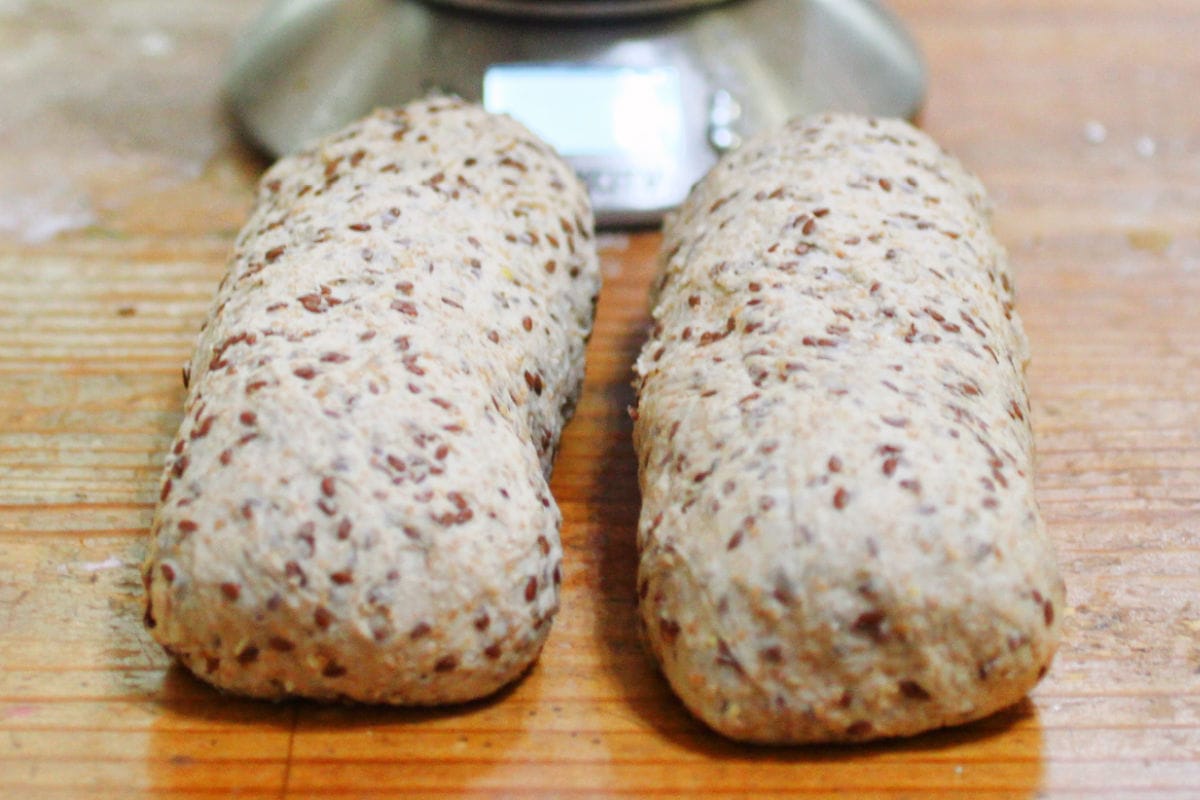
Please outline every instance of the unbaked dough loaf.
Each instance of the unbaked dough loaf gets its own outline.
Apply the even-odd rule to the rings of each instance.
[[[560,433],[578,397],[599,279],[591,212],[584,188],[564,162],[515,121],[448,98],[375,114],[273,167],[262,179],[259,196],[196,346],[184,419],[166,462],[145,576],[148,593],[146,620],[156,638],[202,679],[233,692],[273,699],[288,695],[403,704],[456,702],[488,694],[518,676],[537,657],[558,605],[561,516],[546,483]]]
[[[684,704],[716,730],[736,739],[773,743],[861,740],[914,733],[983,717],[1020,699],[1046,671],[1059,637],[1064,588],[1034,499],[1033,448],[1024,371],[1028,344],[1015,314],[1007,259],[990,231],[983,187],[924,135],[905,123],[835,115],[801,119],[750,142],[717,165],[667,224],[653,314],[655,328],[637,363],[639,397],[635,429],[643,502],[638,536],[640,616],[649,647]]]

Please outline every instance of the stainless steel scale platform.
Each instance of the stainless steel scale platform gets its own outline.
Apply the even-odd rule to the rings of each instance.
[[[910,118],[919,110],[926,86],[921,54],[892,15],[874,0],[275,0],[237,45],[226,86],[232,109],[249,136],[268,152],[280,156],[383,105],[397,105],[435,91],[450,92],[518,118],[559,150],[588,182],[599,223],[606,226],[652,224],[679,201],[720,155],[753,133],[801,113],[830,109]]]

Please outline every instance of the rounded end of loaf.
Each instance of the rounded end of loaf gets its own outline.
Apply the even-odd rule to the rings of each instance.
[[[297,697],[404,705],[455,703],[484,697],[519,677],[538,656],[558,607],[561,515],[544,480],[537,452],[499,420],[466,422],[438,404],[404,409],[404,419],[373,445],[352,451],[335,445],[345,432],[337,420],[280,403],[262,403],[253,419],[254,438],[237,448],[234,460],[244,464],[271,463],[270,469],[225,469],[220,443],[241,441],[248,417],[219,413],[198,423],[189,416],[180,431],[181,441],[203,427],[199,443],[216,442],[216,447],[192,447],[169,461],[154,526],[154,545],[146,563],[147,622],[154,637],[198,677],[226,691],[259,698]],[[384,414],[392,401],[383,393],[375,404],[363,401],[360,412],[373,417]],[[453,420],[464,426],[464,441],[432,439]],[[403,439],[409,435],[431,440],[424,449],[401,458]],[[480,458],[481,452],[503,457],[498,462]]]
[[[145,563],[146,621],[154,638],[197,677],[225,691],[268,700],[296,696],[319,700],[408,705],[428,705],[464,702],[488,696],[523,675],[539,655],[557,610],[560,561],[557,508],[537,506],[545,512],[538,521],[489,520],[442,532],[438,550],[430,551],[418,538],[390,549],[382,536],[369,557],[378,560],[379,569],[353,568],[329,553],[325,559],[299,559],[257,527],[246,526],[239,532],[243,547],[232,552],[219,540],[206,540],[205,529],[192,529],[185,540],[169,536]],[[175,528],[188,521],[163,514],[156,526]],[[533,524],[545,532],[527,538]]]
[[[838,588],[832,576],[824,590],[843,597],[842,606],[805,613],[806,597],[795,588],[782,588],[771,574],[760,577],[768,592],[742,591],[714,596],[711,582],[696,582],[697,573],[677,566],[670,570],[658,567],[660,577],[647,583],[641,621],[644,638],[671,686],[690,712],[720,734],[739,741],[777,745],[863,741],[911,735],[981,719],[1020,701],[1046,674],[1061,636],[1058,609],[1062,607],[1062,584],[1054,578],[1007,601],[1002,595],[975,595],[940,604],[928,596],[904,603],[880,586],[879,606],[864,606],[858,585]],[[724,626],[720,618],[738,606],[757,606],[753,626]]]

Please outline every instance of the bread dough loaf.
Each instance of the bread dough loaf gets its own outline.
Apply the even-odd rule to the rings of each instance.
[[[667,224],[653,313],[654,329],[637,362],[639,396],[634,430],[643,500],[638,536],[640,616],[649,648],[687,707],[716,730],[736,739],[773,743],[855,741],[914,733],[983,717],[1020,699],[1046,671],[1059,637],[1064,588],[1034,499],[1033,445],[1024,370],[1028,355],[1004,254],[990,230],[982,185],[924,135],[902,122],[834,115],[802,119],[751,141],[716,165]]]
[[[272,699],[286,696],[427,705],[487,695],[521,674],[539,653],[558,605],[561,516],[546,483],[559,436],[579,394],[599,279],[588,196],[568,165],[515,121],[451,99],[435,99],[376,114],[275,165],[262,179],[258,199],[195,348],[184,420],[167,459],[145,575],[148,593],[146,620],[156,638],[198,676],[228,691]]]

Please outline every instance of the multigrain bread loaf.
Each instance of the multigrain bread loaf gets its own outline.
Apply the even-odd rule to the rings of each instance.
[[[1058,641],[1064,588],[1033,495],[1033,447],[1024,369],[1028,356],[1004,253],[991,233],[983,187],[923,134],[904,123],[836,115],[794,120],[783,129],[750,141],[712,170],[667,224],[653,311],[654,329],[638,360],[635,436],[643,500],[638,536],[640,617],[649,648],[686,706],[717,731],[737,739],[769,743],[852,741],[908,734],[980,718],[1019,700],[1045,673]]]
[[[288,695],[402,704],[450,703],[486,695],[522,674],[539,652],[558,604],[561,516],[547,486],[553,455],[580,388],[599,279],[587,193],[566,164],[518,123],[456,100],[438,99],[380,112],[275,165],[262,179],[256,207],[243,232],[191,359],[186,414],[166,463],[148,560],[146,620],[156,639],[202,679],[233,692],[273,699]]]

